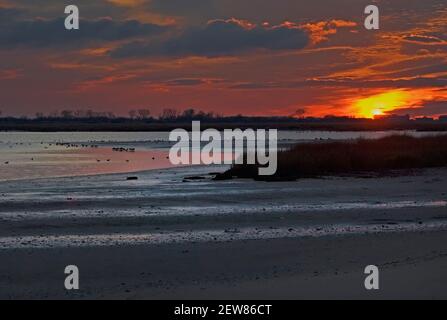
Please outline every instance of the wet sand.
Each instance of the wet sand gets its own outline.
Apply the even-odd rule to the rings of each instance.
[[[447,232],[430,232],[398,233],[312,238],[277,239],[248,241],[234,241],[219,243],[206,243],[132,246],[128,247],[98,247],[54,249],[0,251],[0,299],[45,299],[49,298],[74,299],[294,299],[377,299],[381,298],[396,299],[404,298],[439,299],[447,298],[446,282],[447,278]],[[64,267],[75,263],[80,269],[81,289],[75,292],[69,292],[63,289]],[[365,265],[376,264],[381,271],[380,282],[381,289],[377,291],[366,291],[363,286]]]
[[[412,298],[435,299],[447,298],[446,280],[447,260],[447,169],[433,169],[407,176],[364,179],[348,178],[309,179],[296,182],[262,183],[245,180],[214,182],[207,177],[209,169],[200,167],[139,173],[137,181],[126,181],[126,175],[111,175],[88,177],[5,182],[0,185],[0,298],[31,299],[59,298],[74,299],[108,298],[117,299],[271,299]],[[81,274],[81,290],[73,293],[63,289],[65,265],[77,264]],[[381,269],[381,290],[372,292],[364,289],[364,268],[372,263]],[[183,183],[185,177],[192,174],[205,176],[204,180]]]

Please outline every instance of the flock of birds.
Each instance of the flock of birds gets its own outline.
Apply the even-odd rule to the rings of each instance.
[[[96,144],[86,144],[68,143],[60,142],[50,143],[40,142],[40,145],[45,145],[43,149],[48,149],[53,146],[64,147],[68,149],[71,148],[77,149],[84,148],[91,148],[96,149],[100,146]],[[123,152],[134,153],[136,152],[136,148],[113,147],[111,151],[118,152]],[[26,145],[30,146],[33,144],[31,143],[15,142],[17,143],[8,143],[10,150],[15,146],[21,146]],[[11,161],[5,161],[4,164],[9,165]],[[102,162],[100,159],[96,159],[97,163]],[[111,159],[106,159],[105,162],[111,162]],[[31,162],[35,160],[34,158],[30,158]],[[152,160],[156,160],[156,158],[152,156]],[[125,162],[131,162],[128,158]],[[167,156],[166,159],[170,159]]]
[[[119,148],[115,147],[111,149],[114,151],[121,152],[135,152],[135,148],[125,148],[121,147]]]

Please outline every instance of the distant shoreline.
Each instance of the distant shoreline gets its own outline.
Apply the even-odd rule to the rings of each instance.
[[[303,131],[337,131],[341,132],[352,131],[369,131],[412,130],[424,132],[431,131],[447,131],[447,121],[434,120],[430,121],[411,120],[405,121],[397,121],[362,119],[339,118],[321,119],[291,119],[285,118],[269,119],[247,117],[238,119],[227,119],[201,120],[202,129],[213,128],[220,130],[241,128],[245,129],[249,128]],[[23,132],[167,132],[179,128],[190,130],[192,121],[201,119],[193,119],[177,121],[163,121],[155,119],[149,119],[143,120],[123,118],[111,119],[107,118],[77,119],[64,119],[56,118],[34,119],[0,118],[0,132],[10,132],[14,131]]]

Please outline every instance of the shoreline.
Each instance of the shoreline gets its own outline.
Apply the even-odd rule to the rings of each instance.
[[[447,132],[446,120],[435,120],[425,123],[409,119],[405,121],[398,121],[376,120],[365,118],[335,118],[330,120],[321,118],[309,119],[295,119],[291,118],[275,119],[267,119],[246,117],[241,119],[221,119],[207,120],[191,118],[170,122],[153,120],[134,120],[123,118],[114,123],[116,120],[104,118],[88,119],[79,118],[73,119],[50,118],[46,119],[28,119],[0,118],[0,132],[59,132],[63,131],[69,132],[167,132],[179,128],[190,130],[192,121],[201,120],[205,128],[228,129],[238,128],[243,129],[250,128],[290,130],[346,132],[347,131],[371,131],[406,130]]]
[[[4,180],[0,179],[0,183],[8,183],[21,182],[28,183],[37,181],[52,180],[62,180],[67,179],[86,178],[103,177],[112,176],[125,176],[131,174],[145,174],[150,173],[156,171],[160,171],[173,170],[181,168],[188,168],[194,166],[170,166],[172,167],[160,168],[156,168],[144,170],[131,171],[121,172],[117,172],[89,174],[81,174],[65,176],[38,177],[34,178],[26,178],[10,179]],[[203,167],[201,164],[196,167]]]

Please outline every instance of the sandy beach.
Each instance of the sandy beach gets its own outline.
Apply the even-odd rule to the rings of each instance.
[[[417,172],[407,176],[366,178],[332,177],[321,179],[305,179],[294,182],[259,183],[249,180],[211,181],[209,167],[171,169],[136,173],[138,180],[127,182],[125,174],[2,182],[0,189],[1,202],[0,211],[0,299],[42,299],[51,298],[74,299],[196,299],[343,299],[415,298],[438,299],[447,297],[445,269],[447,265],[447,169],[434,169]],[[77,265],[80,270],[81,290],[67,292],[63,286],[65,265]],[[377,291],[364,290],[364,268],[371,264],[377,265],[381,272],[381,289]],[[200,180],[183,180],[191,174],[205,178]]]

